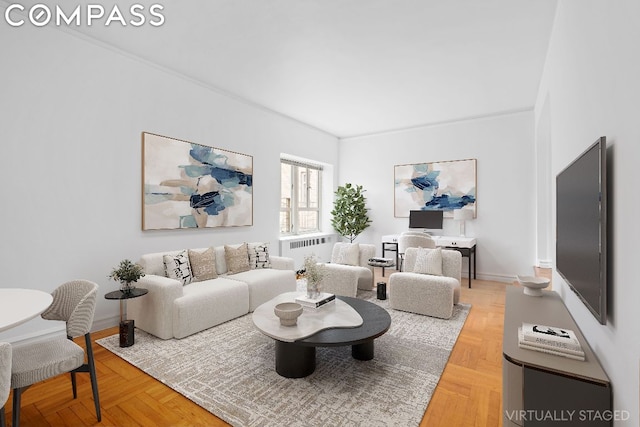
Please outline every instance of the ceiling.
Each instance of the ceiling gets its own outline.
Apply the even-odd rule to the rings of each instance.
[[[78,30],[91,37],[186,76],[214,89],[274,111],[342,138],[532,109],[534,104],[546,54],[557,0],[209,0],[155,1],[143,0],[135,3],[164,5],[165,23],[161,26],[82,25]],[[58,4],[64,9],[91,2],[60,0]],[[129,4],[103,2],[106,10],[117,4],[126,11]]]

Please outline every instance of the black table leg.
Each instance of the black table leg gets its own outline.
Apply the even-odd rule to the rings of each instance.
[[[471,251],[469,251],[468,258],[468,277],[469,281],[468,283],[468,287],[471,288]],[[474,276],[475,274],[475,269],[474,271]]]
[[[471,248],[470,248],[468,253],[469,257],[469,288],[471,288],[471,256],[473,256],[473,279],[477,279],[476,273],[476,269],[477,255],[475,246]]]
[[[375,341],[371,340],[360,344],[352,345],[352,357],[358,360],[364,360],[362,361],[371,360],[374,358],[374,342]]]
[[[312,346],[303,346],[293,343],[280,341],[276,340],[275,358],[276,372],[280,375],[287,378],[300,378],[308,376],[315,371],[316,363],[316,349]]]
[[[476,269],[477,253],[475,248],[473,249],[474,261],[474,279],[477,279],[476,274]]]

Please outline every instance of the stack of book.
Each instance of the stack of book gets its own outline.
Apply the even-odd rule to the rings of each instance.
[[[522,348],[584,361],[585,355],[575,334],[572,330],[527,323],[523,323],[518,329],[519,347]]]
[[[305,295],[296,298],[295,301],[305,307],[317,308],[332,302],[335,301],[335,295],[328,293],[321,293],[316,298],[310,298]]]
[[[394,259],[389,258],[373,257],[368,260],[368,264],[375,267],[392,267],[396,264],[395,263]]]

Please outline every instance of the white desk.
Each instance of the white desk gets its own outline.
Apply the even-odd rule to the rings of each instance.
[[[46,310],[51,304],[54,298],[47,292],[31,289],[5,288],[0,289],[0,332],[9,329],[34,318]]]
[[[462,256],[468,258],[468,287],[471,288],[471,257],[473,254],[473,279],[476,279],[476,239],[471,237],[455,236],[430,236],[435,242],[436,246],[448,249],[458,250]],[[398,250],[397,241],[398,235],[384,235],[382,238],[382,257],[385,257],[385,252],[387,251],[396,252],[396,265],[398,265]]]

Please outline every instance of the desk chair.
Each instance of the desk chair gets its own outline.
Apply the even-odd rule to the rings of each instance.
[[[0,342],[0,406],[0,427],[6,427],[5,416],[5,412],[4,407],[10,392],[10,389],[12,350],[10,343]]]
[[[399,271],[403,271],[404,263],[404,257],[405,253],[408,248],[435,248],[436,246],[435,242],[428,234],[424,233],[418,234],[415,232],[407,232],[401,234],[398,238],[397,242],[398,244],[398,255],[400,260]]]
[[[57,338],[16,347],[13,349],[11,383],[13,390],[13,427],[19,427],[21,395],[27,388],[36,383],[70,371],[74,400],[77,396],[76,381],[75,373],[80,372],[86,372],[90,374],[97,419],[101,421],[97,381],[90,334],[90,330],[93,320],[95,309],[98,285],[92,282],[84,280],[76,280],[65,283],[54,290],[52,304],[41,316],[48,320],[61,320],[66,322],[67,338]],[[73,342],[72,338],[85,335],[88,364],[84,364],[85,356],[85,350]]]

